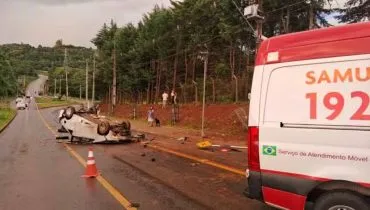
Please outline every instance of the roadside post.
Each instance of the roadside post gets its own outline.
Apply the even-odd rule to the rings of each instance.
[[[205,118],[204,114],[205,112],[205,108],[206,90],[206,81],[207,77],[208,59],[208,53],[207,46],[205,46],[206,50],[207,51],[204,51],[200,52],[200,59],[204,61],[204,70],[203,87],[203,94],[202,111],[202,123],[201,134],[202,138],[205,137],[204,128]]]
[[[136,104],[135,102],[133,109],[133,119],[136,120]]]

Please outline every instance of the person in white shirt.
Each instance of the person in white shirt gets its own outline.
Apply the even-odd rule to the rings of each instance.
[[[167,104],[168,98],[169,95],[168,95],[166,91],[164,91],[162,95],[162,108],[165,108]]]

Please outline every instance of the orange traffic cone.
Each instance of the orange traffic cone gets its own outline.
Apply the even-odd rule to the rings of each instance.
[[[99,175],[97,169],[94,156],[93,157],[93,152],[91,147],[89,148],[87,164],[85,172],[85,175],[81,176],[85,178],[96,177]]]

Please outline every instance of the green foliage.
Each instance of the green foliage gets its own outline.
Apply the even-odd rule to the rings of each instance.
[[[65,106],[77,104],[76,102],[71,100],[67,101],[65,100],[61,100],[57,98],[45,97],[39,97],[35,99],[38,104],[39,109],[46,108],[54,107]]]
[[[163,8],[157,5],[149,12],[144,14],[140,22],[136,25],[130,23],[119,27],[113,20],[104,24],[91,41],[98,48],[95,52],[91,49],[68,45],[64,45],[62,40],[57,40],[53,48],[39,46],[35,48],[29,45],[19,44],[1,45],[0,49],[8,56],[1,65],[3,69],[11,67],[13,74],[6,73],[8,77],[16,78],[20,75],[35,75],[40,70],[49,71],[49,92],[54,93],[54,81],[57,80],[56,90],[59,94],[59,79],[65,77],[64,62],[64,48],[68,50],[68,63],[69,94],[74,97],[79,96],[81,86],[83,98],[85,91],[85,61],[89,58],[89,93],[91,93],[91,83],[92,55],[96,57],[96,98],[102,98],[107,96],[112,83],[113,56],[116,56],[117,82],[118,89],[133,98],[149,94],[149,101],[154,101],[155,93],[174,87],[178,89],[185,86],[193,92],[192,80],[198,81],[198,87],[202,85],[203,71],[203,61],[198,57],[201,52],[208,51],[209,64],[208,69],[208,75],[220,84],[227,84],[217,88],[217,97],[224,102],[234,97],[231,88],[233,74],[241,80],[239,85],[246,93],[249,88],[244,88],[243,83],[250,85],[251,76],[246,71],[247,67],[253,65],[256,42],[254,32],[239,12],[243,11],[249,1],[225,0],[171,0],[171,7]],[[330,26],[324,17],[332,11],[324,8],[328,3],[332,4],[334,0],[316,0],[311,2],[298,0],[264,0],[262,7],[265,18],[263,25],[263,35],[269,37],[292,32],[307,30],[309,26],[310,8],[312,8],[314,26],[319,27],[325,27]],[[366,10],[369,1],[353,0],[348,0],[348,6],[361,4],[359,10]],[[0,84],[9,88],[1,94],[11,94],[12,84]],[[62,79],[61,92],[65,93],[65,81]],[[250,20],[252,27],[256,28],[255,21]],[[4,83],[10,81],[2,79],[0,82]]]
[[[73,97],[78,97],[80,93],[80,84],[81,86],[83,95],[84,97],[85,89],[85,69],[76,68],[72,68],[68,67],[67,69],[68,73],[69,95]],[[59,89],[61,86],[61,94],[65,96],[65,72],[64,67],[57,67],[53,70],[49,71],[49,93],[53,95],[54,94],[54,90],[56,90],[56,95],[60,95],[59,93]],[[92,79],[90,75],[89,85],[90,83],[90,87],[91,89],[91,85]],[[56,85],[56,89],[54,89],[55,83]]]
[[[15,95],[17,88],[17,83],[16,78],[14,72],[11,67],[8,56],[6,56],[4,52],[0,49],[0,98],[5,97],[7,97]]]
[[[15,116],[16,112],[15,110],[8,108],[1,108],[0,106],[0,131],[8,124],[11,119]]]
[[[309,11],[311,6],[312,8],[314,17],[313,22],[316,28],[325,27],[331,26],[326,20],[326,16],[332,12],[332,9],[326,9],[325,6],[327,4],[332,5],[335,0],[314,0],[310,1],[290,0],[267,0],[263,2],[263,9],[265,13],[265,20],[263,26],[264,35],[267,37],[275,36],[276,35],[307,30],[309,27]],[[286,23],[289,22],[289,25]]]
[[[370,0],[348,0],[345,4],[345,8],[339,9],[336,10],[340,13],[336,18],[342,23],[354,23],[364,21],[369,21],[370,19]]]
[[[209,66],[208,73],[211,77],[222,80],[224,84],[231,84],[231,71],[240,78],[246,75],[247,65],[251,66],[253,61],[255,49],[255,40],[253,32],[237,9],[242,11],[247,6],[244,1],[216,0],[189,0],[179,1],[171,0],[171,6],[167,8],[162,8],[157,5],[149,13],[145,14],[136,27],[130,24],[120,27],[112,21],[108,24],[104,24],[92,41],[97,48],[97,58],[98,73],[97,94],[101,97],[107,95],[108,89],[112,83],[112,58],[114,51],[117,56],[117,78],[118,88],[122,91],[131,93],[134,98],[140,93],[161,91],[173,87],[178,88],[191,86],[191,77],[197,80],[202,78],[203,74],[202,60],[197,58],[200,51],[209,50]],[[263,28],[264,35],[268,37],[291,32],[307,30],[309,22],[309,3],[298,0],[264,0],[263,9],[267,13]],[[317,27],[324,27],[329,26],[324,16],[332,11],[324,9],[325,4],[334,0],[314,0],[311,5],[313,9],[314,23]],[[231,91],[229,95],[221,96],[221,100],[226,101],[233,97]],[[195,71],[193,76],[191,66],[195,62]],[[287,23],[289,9],[289,26]],[[237,4],[238,8],[233,4]]]
[[[68,65],[71,69],[71,78],[75,75],[74,69],[80,68],[84,68],[86,58],[91,58],[93,54],[93,50],[91,49],[69,45],[63,45],[62,40],[58,40],[54,48],[47,47],[43,47],[40,45],[36,48],[26,44],[8,44],[0,45],[0,97],[5,96],[10,96],[16,94],[17,90],[23,93],[23,76],[26,76],[26,86],[31,78],[35,79],[39,73],[43,71],[42,75],[51,72],[51,79],[54,79],[54,74],[61,75],[64,70],[59,68],[55,74],[55,67],[64,65],[64,53],[66,48],[68,53],[67,62]],[[79,86],[78,88],[78,92],[75,86],[76,82],[72,78],[72,87],[70,92],[75,95],[79,94]],[[19,81],[19,85],[17,87],[17,77]],[[79,76],[76,80],[80,78]]]
[[[229,67],[226,63],[222,62],[223,63],[217,63],[215,67],[215,73],[216,77],[224,77],[229,74],[228,72],[230,71]]]

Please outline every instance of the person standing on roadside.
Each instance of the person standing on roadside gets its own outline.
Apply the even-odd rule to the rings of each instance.
[[[154,111],[153,107],[150,107],[149,111],[148,109],[148,123],[150,127],[153,127],[154,119]]]
[[[177,93],[175,91],[174,96],[173,102],[175,106],[176,104],[177,106]]]
[[[168,96],[168,94],[165,90],[162,95],[162,108],[165,108],[167,104],[169,94]]]
[[[175,93],[176,95],[174,88],[171,92],[171,102],[172,104],[176,103],[174,102],[175,98]]]

